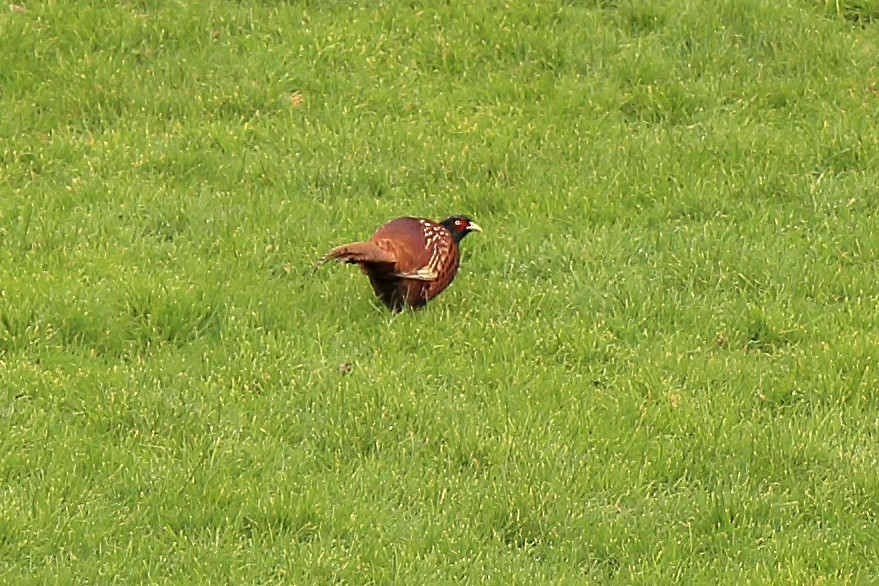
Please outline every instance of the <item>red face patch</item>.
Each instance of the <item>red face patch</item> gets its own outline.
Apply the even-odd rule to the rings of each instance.
[[[456,229],[461,230],[466,230],[468,226],[468,222],[466,220],[458,219],[455,221],[455,225]]]

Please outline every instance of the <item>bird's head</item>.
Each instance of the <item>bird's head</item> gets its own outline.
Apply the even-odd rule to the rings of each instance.
[[[480,226],[465,216],[459,215],[454,215],[440,222],[452,235],[456,242],[460,242],[462,238],[471,232],[477,231],[481,232],[482,230]]]

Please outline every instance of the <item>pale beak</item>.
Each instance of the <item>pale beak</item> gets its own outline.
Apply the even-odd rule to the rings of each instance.
[[[468,228],[466,228],[470,231],[482,232],[482,228],[477,224],[473,222],[469,222],[468,224]]]

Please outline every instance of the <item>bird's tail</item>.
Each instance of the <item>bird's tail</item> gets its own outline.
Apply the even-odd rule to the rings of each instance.
[[[387,264],[392,265],[396,262],[394,255],[390,252],[378,246],[372,242],[357,242],[335,247],[322,257],[318,261],[313,267],[315,270],[328,261],[333,260],[339,260],[340,262],[353,263]]]

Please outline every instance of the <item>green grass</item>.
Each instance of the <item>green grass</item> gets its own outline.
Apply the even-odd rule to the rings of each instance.
[[[0,583],[420,584],[869,584],[879,582],[879,269],[879,2],[785,0],[514,2],[471,2],[47,1],[0,8],[0,538]],[[310,273],[310,264],[330,246],[364,237],[391,216],[467,213],[486,230],[463,241],[463,267],[453,285],[423,311],[393,317],[374,301],[367,280],[347,266]]]

